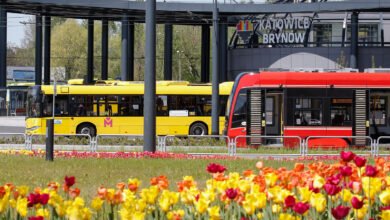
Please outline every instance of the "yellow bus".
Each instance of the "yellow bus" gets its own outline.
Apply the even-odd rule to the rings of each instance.
[[[100,81],[93,85],[79,85],[80,81],[74,81],[65,85],[57,85],[54,107],[53,102],[54,85],[33,86],[29,88],[27,104],[26,134],[46,134],[46,119],[52,118],[54,108],[55,122],[55,134],[89,134],[93,137],[97,134],[143,134],[143,108],[144,86],[143,82]],[[185,81],[157,81],[156,86],[156,135],[205,135],[211,133],[211,98],[212,88],[211,84],[191,84]],[[227,100],[232,88],[233,82],[227,82],[219,84],[220,96],[219,114],[220,132],[221,134],[226,120],[224,118]]]

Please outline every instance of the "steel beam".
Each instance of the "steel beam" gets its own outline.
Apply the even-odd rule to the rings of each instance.
[[[201,82],[204,83],[210,82],[210,26],[206,24],[204,24],[203,26],[202,24],[201,48]]]
[[[173,32],[173,25],[171,24],[165,24],[165,29],[164,48],[164,80],[172,80],[172,52]]]
[[[42,83],[42,38],[42,16],[40,15],[36,15],[36,30],[35,49],[35,84],[37,85],[41,85]]]
[[[101,43],[102,45],[101,50],[102,48],[101,54],[102,52],[101,61],[101,79],[103,80],[107,80],[108,78],[108,52],[109,36],[108,32],[109,32],[108,20],[107,18],[103,18],[102,21],[102,30]]]
[[[7,14],[6,10],[4,6],[0,5],[0,89],[6,87],[7,85],[7,35]]]
[[[223,82],[227,81],[227,41],[228,43],[227,35],[228,27],[226,22],[224,22],[219,25],[219,50],[219,82]]]
[[[130,18],[128,16],[124,16],[122,19],[122,32],[121,53],[121,80],[124,81],[130,81],[134,80],[134,23],[129,21]]]
[[[87,71],[86,84],[90,84],[93,82],[94,76],[93,68],[94,66],[94,20],[92,19],[88,19],[88,34],[87,39],[88,37],[87,48],[88,46],[87,53]]]
[[[46,85],[50,85],[51,78],[50,74],[51,66],[50,58],[51,54],[51,17],[49,16],[45,16],[44,19],[44,64],[44,84]]]
[[[156,86],[156,45],[156,0],[146,0],[146,31],[145,36],[146,36],[145,59],[145,70],[144,103],[144,143],[143,150],[150,152],[156,152],[156,108],[155,104]]]
[[[358,12],[353,12],[351,16],[351,40],[350,59],[350,68],[356,68],[358,67],[357,63],[358,59],[358,25],[359,21],[358,16]]]
[[[213,28],[212,53],[212,135],[218,135],[219,133],[219,67],[218,69],[219,61],[218,50],[219,50],[218,46],[219,44],[218,40],[219,40],[219,32],[218,11],[217,0],[214,0],[213,15]]]

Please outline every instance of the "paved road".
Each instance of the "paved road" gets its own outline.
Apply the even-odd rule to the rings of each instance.
[[[24,133],[25,131],[25,127],[21,127],[9,126],[2,126],[1,124],[0,129],[0,133]]]
[[[25,117],[0,117],[0,133],[24,133],[25,131]]]

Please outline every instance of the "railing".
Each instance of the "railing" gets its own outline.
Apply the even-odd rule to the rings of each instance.
[[[161,143],[161,151],[166,152],[175,152],[195,154],[201,155],[204,154],[222,154],[233,155],[233,143],[229,137],[224,135],[187,135],[183,136],[167,135],[162,138]],[[204,139],[208,139],[210,140],[206,143],[198,141]],[[177,143],[175,144],[171,144],[169,143]]]
[[[80,139],[82,143],[64,144],[57,144],[58,140],[54,140],[54,149],[57,150],[81,150],[85,148],[85,146],[89,146],[88,147],[91,152],[93,149],[93,143],[92,138],[90,135],[86,134],[54,134],[54,137],[62,137],[66,138],[73,137],[78,137],[87,138],[87,143],[81,139]],[[32,147],[35,145],[40,145],[40,148],[44,148],[42,147],[46,144],[44,143],[40,143],[38,144],[34,142],[34,138],[39,137],[46,136],[44,135],[39,134],[34,134],[32,135],[27,136],[28,142],[26,142],[26,148],[31,150],[35,149]],[[59,145],[63,145],[61,147],[57,146]]]
[[[254,156],[252,155],[273,156],[299,156],[303,155],[304,148],[302,138],[298,136],[269,136],[265,135],[261,136],[257,135],[241,135],[235,137],[233,143],[234,143],[233,148],[233,155],[237,155],[237,146],[242,145],[239,140],[245,138],[246,140],[251,139],[261,139],[262,144],[254,149],[249,151],[245,149],[251,149],[251,147],[246,145],[241,146],[239,154],[241,155]],[[286,147],[286,139],[295,139],[294,144],[300,148],[293,146]],[[267,144],[267,140],[279,140],[279,143],[275,144]],[[265,150],[266,153],[261,152],[261,150]]]
[[[200,155],[224,155],[246,157],[265,157],[269,156],[282,157],[312,156],[329,155],[338,155],[341,150],[351,150],[360,155],[382,156],[386,156],[390,155],[390,142],[385,143],[386,140],[390,140],[390,136],[382,136],[375,139],[368,136],[309,136],[304,139],[298,136],[265,136],[247,135],[237,136],[233,139],[223,135],[193,135],[179,136],[169,135],[167,136],[157,136],[157,151],[193,154]],[[142,143],[135,140],[140,139],[144,139],[143,135],[119,134],[100,134],[95,137],[85,134],[55,134],[55,137],[64,137],[55,141],[55,150],[85,150],[87,145],[88,151],[95,152],[99,150],[106,151],[142,151]],[[23,133],[0,133],[0,149],[25,149],[32,150],[38,148],[44,148],[44,138],[40,139],[39,145],[36,137],[41,137],[45,135],[27,135]],[[317,143],[311,143],[315,139],[342,139],[348,142],[355,140],[361,142],[359,146],[354,146],[348,143],[350,146],[336,146],[333,148],[323,148]],[[245,144],[247,140],[252,140],[255,139],[260,140],[258,145],[255,148]],[[118,143],[118,137],[125,137],[121,147]],[[103,139],[108,139],[111,138],[111,141],[104,143]],[[80,137],[80,139],[72,139],[69,137]],[[311,145],[316,145],[316,147],[311,148]],[[272,142],[266,140],[277,140]],[[241,140],[245,138],[245,142]]]

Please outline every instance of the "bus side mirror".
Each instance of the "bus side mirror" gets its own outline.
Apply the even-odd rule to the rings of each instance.
[[[242,126],[246,127],[247,123],[246,121],[242,121],[241,123],[241,127]]]

